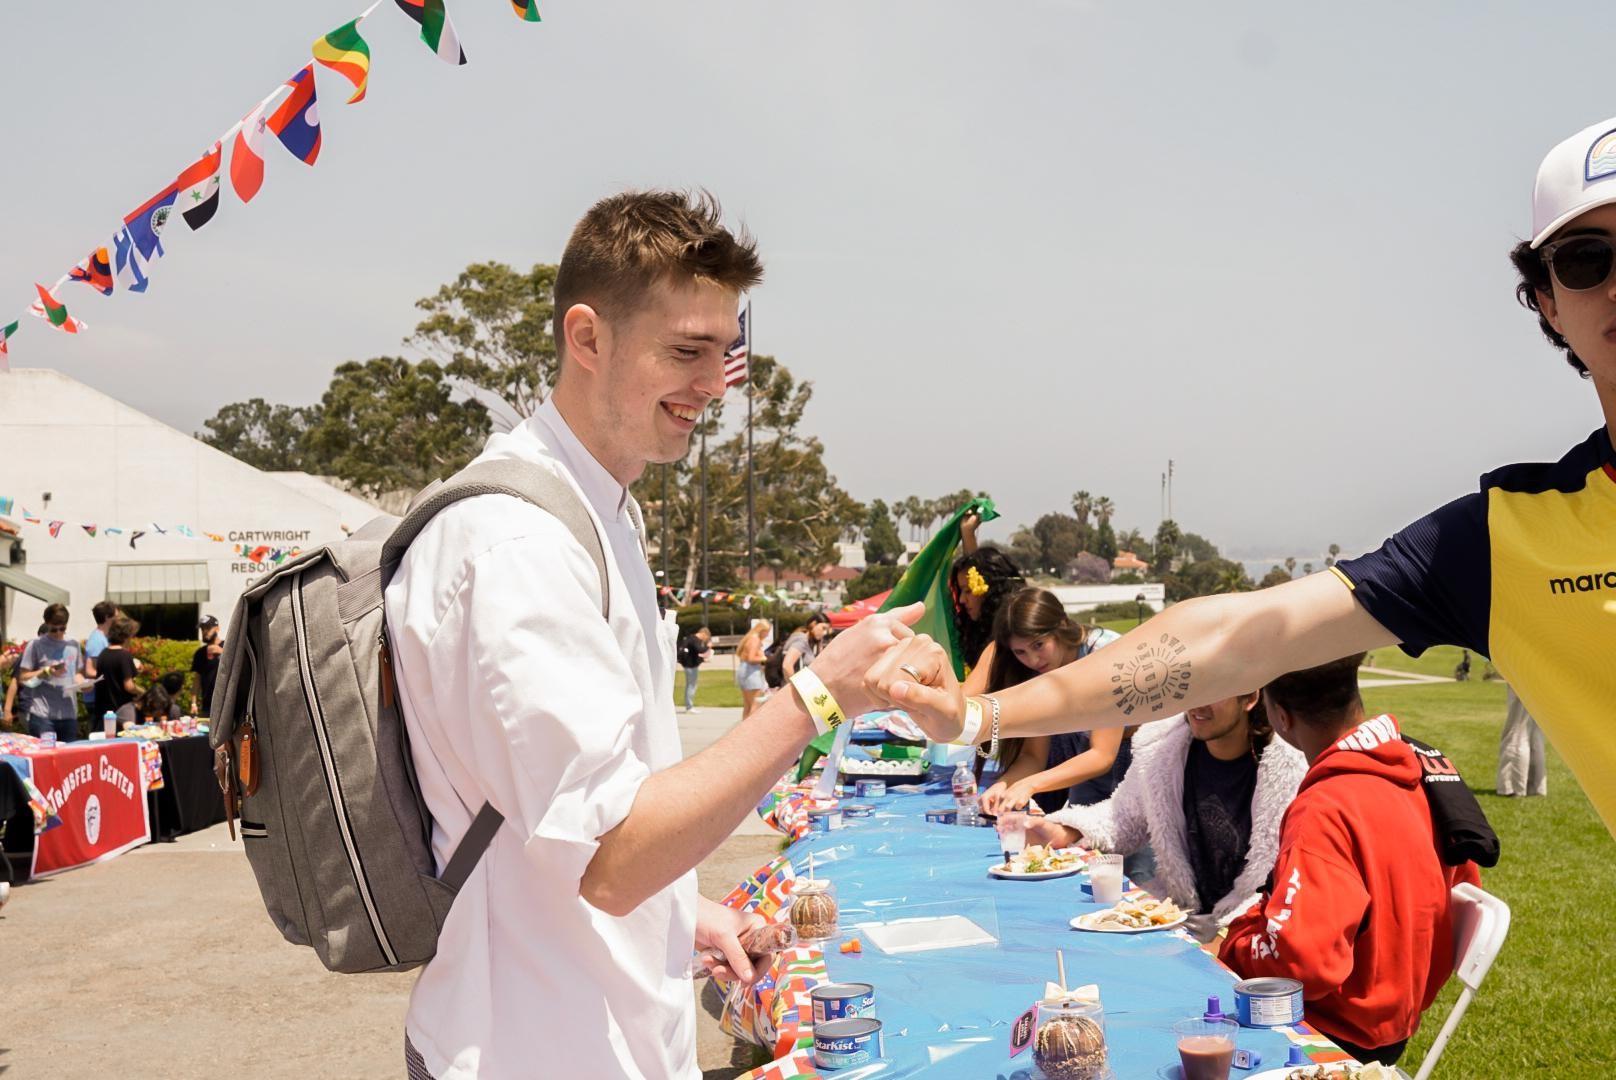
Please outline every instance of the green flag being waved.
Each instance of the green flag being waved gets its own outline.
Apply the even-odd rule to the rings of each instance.
[[[956,678],[964,680],[966,660],[962,655],[949,580],[950,572],[961,538],[960,521],[973,510],[985,524],[999,516],[992,499],[981,497],[970,501],[956,511],[910,563],[880,610],[886,611],[920,601],[926,604],[925,613],[913,628],[915,632],[927,634],[946,648],[952,658]]]

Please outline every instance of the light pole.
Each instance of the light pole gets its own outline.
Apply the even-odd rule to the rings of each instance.
[[[1143,618],[1143,610],[1146,599],[1146,595],[1141,591],[1136,595],[1137,615],[1136,627],[1142,624]]]

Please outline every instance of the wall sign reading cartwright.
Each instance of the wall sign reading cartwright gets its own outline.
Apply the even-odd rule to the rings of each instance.
[[[231,542],[248,542],[277,543],[306,541],[310,539],[312,534],[311,530],[232,530],[227,533],[227,540]]]

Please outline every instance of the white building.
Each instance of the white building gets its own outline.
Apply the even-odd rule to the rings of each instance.
[[[378,514],[378,509],[312,475],[262,472],[56,371],[22,369],[0,374],[0,510],[11,500],[6,519],[20,530],[27,565],[10,564],[0,549],[0,637],[14,642],[34,635],[46,601],[62,601],[71,608],[70,635],[82,640],[92,628],[91,608],[98,600],[110,599],[142,623],[144,633],[183,639],[195,636],[200,615],[212,614],[227,623],[242,590],[273,566],[272,556],[336,540]]]
[[[1165,585],[1160,582],[1126,585],[1068,585],[1054,586],[1049,589],[1060,601],[1068,614],[1076,616],[1093,609],[1101,604],[1116,603],[1139,604],[1147,613],[1158,613],[1165,607]]]

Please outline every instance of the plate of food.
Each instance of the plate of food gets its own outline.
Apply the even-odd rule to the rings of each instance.
[[[1170,929],[1185,923],[1188,914],[1169,899],[1144,897],[1136,900],[1125,900],[1108,909],[1075,917],[1069,922],[1073,929],[1106,933],[1136,933]]]
[[[1323,1065],[1274,1069],[1253,1075],[1249,1080],[1400,1080],[1403,1074],[1393,1067],[1373,1063],[1364,1065],[1346,1062]]]
[[[1042,845],[1031,845],[1013,856],[1009,862],[994,864],[988,871],[991,876],[1009,880],[1041,880],[1069,876],[1082,870],[1084,863],[1081,851],[1076,848],[1052,849]]]

